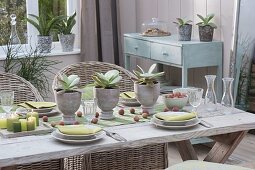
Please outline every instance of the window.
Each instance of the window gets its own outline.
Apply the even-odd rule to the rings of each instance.
[[[72,15],[76,10],[77,14],[76,19],[77,20],[76,24],[73,29],[73,31],[76,35],[75,48],[80,48],[79,35],[79,31],[80,24],[79,20],[80,16],[80,11],[79,6],[80,0],[0,0],[0,55],[1,56],[5,54],[3,49],[1,46],[6,45],[7,42],[10,36],[10,15],[13,13],[17,15],[17,26],[16,26],[18,34],[22,44],[27,44],[36,45],[38,32],[32,25],[27,23],[25,19],[29,14],[40,15],[40,13],[46,13],[50,16],[66,15],[68,16]],[[57,33],[53,32],[54,38],[53,48],[52,52],[60,50],[60,43],[58,42]]]

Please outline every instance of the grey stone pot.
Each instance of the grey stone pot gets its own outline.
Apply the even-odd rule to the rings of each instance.
[[[160,94],[160,84],[159,81],[156,85],[155,83],[154,86],[142,85],[135,83],[134,85],[134,89],[136,96],[137,99],[142,106],[143,111],[144,110],[147,110],[149,113],[151,115],[155,113],[154,108],[154,106]]]
[[[37,38],[38,42],[38,47],[41,53],[50,53],[52,48],[52,46],[53,36],[39,36],[38,34]]]
[[[210,26],[199,26],[199,33],[200,41],[207,42],[211,42],[213,40],[214,28]]]
[[[70,34],[66,35],[62,34],[58,34],[59,40],[61,44],[62,48],[63,53],[64,52],[68,52],[73,51],[75,38],[75,34]]]
[[[191,39],[192,30],[192,26],[191,24],[187,24],[182,26],[177,27],[178,33],[178,40],[181,41],[190,41]]]
[[[94,93],[95,97],[97,100],[97,104],[99,108],[100,108],[102,112],[101,111],[100,119],[108,120],[113,119],[114,119],[113,110],[117,105],[119,100],[119,97],[120,93],[119,88],[113,89],[95,88],[94,89]]]
[[[66,124],[73,124],[75,121],[75,112],[79,109],[81,102],[81,92],[75,91],[71,92],[55,91],[54,90],[55,99],[58,109],[63,115],[63,120],[65,123]]]

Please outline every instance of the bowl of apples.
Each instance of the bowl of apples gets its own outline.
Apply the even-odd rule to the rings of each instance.
[[[177,108],[182,109],[186,104],[187,106],[188,100],[188,95],[186,93],[174,92],[176,93],[165,94],[163,97],[164,103],[166,107],[170,110],[174,109],[172,108]]]

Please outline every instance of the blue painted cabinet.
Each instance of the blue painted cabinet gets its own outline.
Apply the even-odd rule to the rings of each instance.
[[[131,33],[129,34],[124,34],[124,44],[125,66],[126,69],[130,69],[130,57],[134,56],[144,58],[150,59],[158,63],[178,67],[182,69],[182,87],[187,87],[188,73],[188,68],[194,68],[216,66],[217,68],[217,96],[222,96],[222,77],[223,43],[219,41],[208,42],[192,41],[178,41],[175,35],[171,36],[161,37],[146,37],[142,36],[138,33]]]

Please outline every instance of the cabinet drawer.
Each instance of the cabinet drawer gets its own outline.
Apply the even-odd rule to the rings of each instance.
[[[124,48],[125,46],[124,52],[126,53],[135,55],[144,57],[149,58],[150,58],[150,42],[145,41],[136,39],[132,39],[132,38],[125,37],[124,40]]]
[[[167,45],[161,44],[151,43],[151,59],[152,59],[164,62],[180,65],[182,65],[182,57],[181,53],[182,51],[181,47]]]

